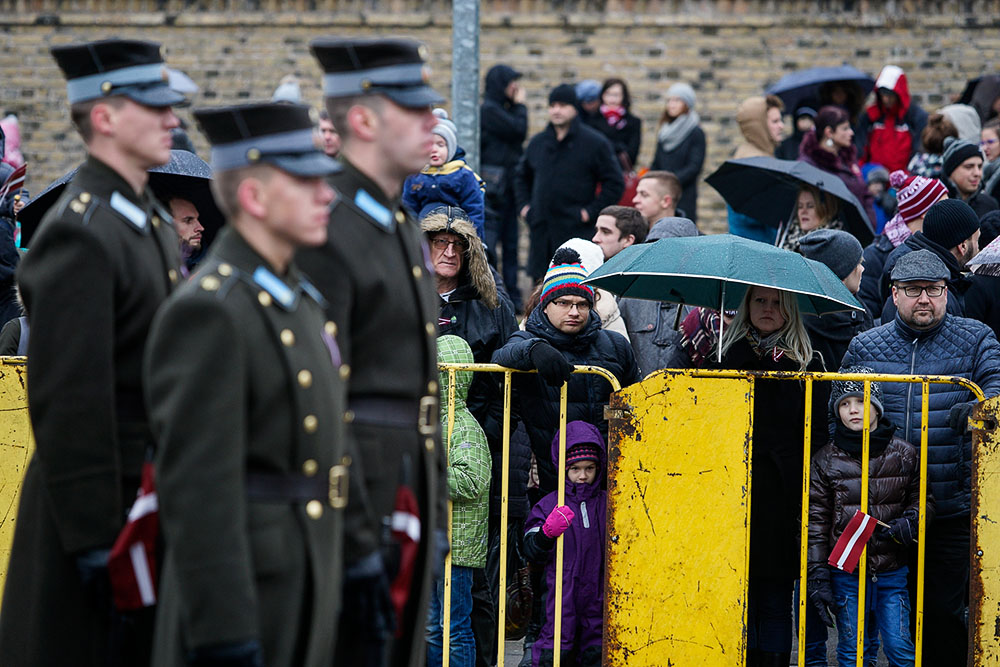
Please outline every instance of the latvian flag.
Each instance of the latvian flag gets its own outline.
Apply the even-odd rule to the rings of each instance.
[[[848,573],[853,573],[860,559],[862,552],[878,523],[874,517],[857,510],[834,547],[828,561],[830,565]]]
[[[16,192],[22,188],[26,177],[26,165],[22,165],[16,169],[0,187],[0,201],[6,198],[9,193]]]
[[[153,466],[149,461],[143,464],[141,485],[137,498],[129,512],[126,524],[120,533],[111,551],[108,566],[115,607],[123,612],[156,605],[156,544],[159,531],[157,494],[154,485]]]

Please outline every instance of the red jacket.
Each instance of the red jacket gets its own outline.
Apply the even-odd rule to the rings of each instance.
[[[927,113],[911,102],[906,75],[899,67],[890,65],[883,68],[876,82],[876,88],[888,88],[898,95],[900,102],[893,110],[885,109],[877,95],[874,103],[867,108],[859,127],[862,143],[861,163],[876,163],[885,166],[890,172],[900,169],[905,170],[911,157],[920,147],[920,134],[926,124]]]

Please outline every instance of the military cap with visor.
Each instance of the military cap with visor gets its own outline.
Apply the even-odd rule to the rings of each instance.
[[[70,104],[74,104],[118,96],[125,97],[141,105],[157,108],[181,105],[187,102],[187,97],[170,86],[170,70],[165,66],[159,43],[137,40],[110,39],[79,44],[53,47],[50,51],[67,80],[67,93]]]
[[[328,98],[349,97],[370,94],[383,95],[402,107],[411,108],[422,108],[445,102],[444,98],[429,86],[429,69],[425,63],[426,49],[416,41],[404,39],[346,39],[320,38],[311,43],[311,50],[324,71],[323,84],[324,95]]]
[[[196,109],[193,113],[200,128],[211,144],[211,165],[214,171],[226,171],[261,164],[267,164],[293,175],[301,177],[325,176],[342,170],[339,164],[321,151],[310,108],[304,105],[268,102],[225,107]]]

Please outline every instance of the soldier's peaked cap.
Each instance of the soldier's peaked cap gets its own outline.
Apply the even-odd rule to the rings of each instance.
[[[165,107],[183,104],[187,101],[184,95],[172,89],[169,84],[170,75],[162,57],[159,43],[136,40],[111,39],[79,44],[53,47],[50,51],[67,80],[68,101],[72,104],[116,96],[124,96],[140,104],[151,107]]]
[[[384,95],[402,107],[420,108],[442,103],[444,99],[428,85],[429,70],[426,64],[426,48],[416,41],[404,39],[346,39],[320,38],[311,42],[311,50],[324,72],[323,85],[324,95],[329,98],[347,97],[368,94]]]
[[[211,165],[214,171],[225,171],[258,164],[269,164],[293,175],[307,177],[327,175],[341,170],[338,163],[324,154],[320,149],[310,108],[304,105],[281,103],[258,103],[236,106],[196,109],[193,113],[200,128],[211,144]]]

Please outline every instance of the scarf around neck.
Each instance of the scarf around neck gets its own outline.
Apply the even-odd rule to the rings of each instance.
[[[753,326],[748,326],[746,337],[750,341],[752,349],[759,358],[769,353],[775,362],[779,360],[784,354],[786,350],[778,345],[782,337],[782,331],[779,330],[762,338],[760,334]]]
[[[664,151],[669,152],[677,148],[700,123],[700,119],[697,113],[692,110],[668,123],[665,123],[660,126],[658,134],[658,141]]]
[[[600,111],[610,127],[621,130],[625,125],[625,119],[627,112],[623,106],[611,106],[601,104]]]
[[[836,423],[835,427],[834,442],[836,446],[855,457],[861,458],[863,431],[853,431],[846,427],[840,419],[839,415],[835,415]],[[875,428],[870,432],[869,443],[869,458],[876,458],[884,452],[897,428],[885,419],[880,419]]]

